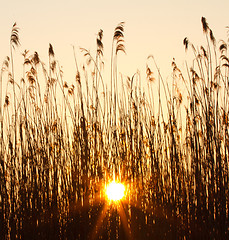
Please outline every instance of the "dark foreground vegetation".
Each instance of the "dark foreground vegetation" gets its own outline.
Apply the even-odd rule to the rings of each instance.
[[[10,41],[10,57],[6,57],[1,69],[1,86],[0,121],[1,125],[0,160],[0,239],[229,239],[229,225],[228,210],[229,204],[228,183],[229,123],[229,71],[228,42],[220,41],[218,45],[204,17],[202,20],[203,31],[207,46],[197,48],[185,37],[184,42],[185,50],[194,55],[190,67],[187,62],[186,74],[184,75],[173,60],[171,83],[164,81],[152,55],[147,59],[146,78],[142,79],[138,72],[131,77],[120,77],[118,70],[118,54],[125,52],[124,39],[124,23],[120,23],[115,29],[112,45],[110,84],[106,85],[108,79],[103,79],[103,30],[99,31],[97,38],[97,50],[94,57],[85,49],[80,49],[85,56],[86,65],[78,66],[75,54],[76,76],[73,85],[66,82],[51,44],[49,48],[49,61],[46,66],[35,51],[31,56],[28,51],[24,51],[23,76],[17,81],[15,75],[14,56],[20,43],[17,25],[13,25]],[[115,175],[116,179],[126,184],[126,198],[118,204],[108,202],[105,196],[104,187]],[[4,83],[7,87],[2,90]]]

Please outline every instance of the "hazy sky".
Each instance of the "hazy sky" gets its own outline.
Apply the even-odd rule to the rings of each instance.
[[[105,62],[109,65],[111,45],[114,29],[120,21],[125,21],[125,36],[127,56],[120,56],[120,71],[132,76],[138,67],[141,71],[145,70],[146,59],[148,55],[153,54],[162,70],[170,68],[172,58],[175,57],[178,63],[182,63],[185,57],[184,48],[182,43],[184,38],[187,37],[194,43],[198,45],[203,43],[204,38],[202,34],[201,17],[205,16],[217,40],[227,38],[227,31],[226,26],[229,26],[229,0],[223,0],[219,1],[213,0],[198,0],[186,1],[177,0],[173,1],[167,0],[156,1],[152,0],[134,0],[130,1],[120,0],[113,1],[103,0],[80,0],[67,0],[63,1],[43,0],[36,1],[32,0],[9,0],[1,2],[0,26],[0,61],[2,62],[5,56],[9,54],[9,38],[12,25],[16,21],[20,29],[21,46],[19,51],[22,52],[26,49],[38,52],[45,62],[48,59],[47,54],[49,43],[52,43],[57,57],[64,68],[65,74],[70,79],[74,74],[71,69],[74,67],[74,62],[71,44],[75,45],[76,48],[80,47],[84,47],[93,51],[95,48],[95,43],[96,35],[100,28],[104,30],[104,44]],[[76,56],[80,56],[79,50]]]

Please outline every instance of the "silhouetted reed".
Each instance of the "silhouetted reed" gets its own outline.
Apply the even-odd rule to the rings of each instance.
[[[149,56],[146,71],[146,78],[142,80],[138,72],[131,77],[119,78],[117,72],[117,55],[121,52],[125,52],[124,35],[124,25],[122,21],[115,29],[112,45],[110,87],[105,84],[103,73],[103,30],[99,31],[96,41],[97,47],[95,58],[88,50],[81,48],[87,62],[82,67],[78,66],[76,54],[73,46],[76,68],[76,76],[74,84],[70,84],[64,80],[62,71],[56,58],[53,47],[50,43],[48,53],[49,59],[47,67],[36,52],[30,56],[27,50],[23,53],[23,75],[19,83],[15,81],[13,61],[13,52],[19,45],[19,30],[15,23],[12,29],[10,45],[11,57],[6,57],[1,69],[1,95],[0,198],[0,225],[1,239],[194,239],[225,239],[229,237],[228,204],[228,178],[229,122],[228,118],[229,74],[228,42],[221,41],[218,49],[212,32],[205,18],[202,18],[203,31],[206,38],[207,46],[196,48],[186,37],[183,41],[186,51],[192,51],[194,55],[191,67],[186,64],[187,72],[183,74],[173,59],[172,64],[172,85],[164,80],[153,56]],[[127,190],[126,198],[118,205],[107,203],[104,192],[105,185],[114,178],[125,183]],[[2,90],[3,81],[7,83],[6,94]],[[148,93],[143,90],[143,81],[147,83]],[[40,86],[45,82],[45,88]]]

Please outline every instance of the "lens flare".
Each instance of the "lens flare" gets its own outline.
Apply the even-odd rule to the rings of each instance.
[[[106,194],[108,199],[112,201],[117,201],[121,200],[124,196],[125,188],[123,184],[122,183],[118,183],[114,181],[110,183],[106,188]]]

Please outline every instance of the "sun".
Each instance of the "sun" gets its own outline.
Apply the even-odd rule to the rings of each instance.
[[[118,183],[114,181],[110,183],[106,188],[106,193],[108,200],[113,201],[117,201],[121,200],[124,196],[125,191],[125,187],[122,183]]]

